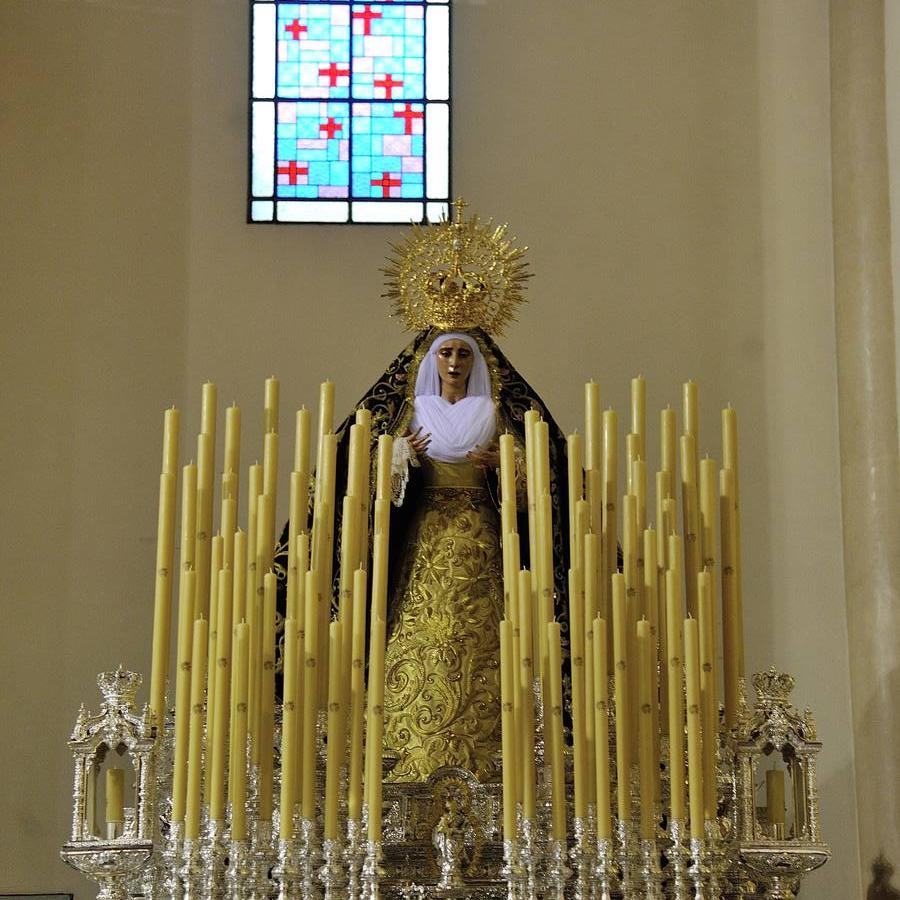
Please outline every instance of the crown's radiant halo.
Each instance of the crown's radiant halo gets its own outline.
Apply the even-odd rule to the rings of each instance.
[[[453,203],[454,219],[424,226],[414,225],[411,233],[399,244],[391,246],[394,253],[383,271],[387,277],[385,297],[391,301],[393,314],[403,318],[408,329],[416,331],[434,326],[446,329],[465,329],[479,327],[493,335],[500,335],[521,302],[524,282],[530,275],[526,270],[528,263],[521,260],[528,247],[515,247],[515,238],[506,237],[507,225],[495,226],[490,219],[482,223],[477,214],[468,219],[463,218],[464,200],[458,199]]]

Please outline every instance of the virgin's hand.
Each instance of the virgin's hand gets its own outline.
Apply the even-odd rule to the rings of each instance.
[[[422,428],[421,426],[414,432],[408,432],[406,437],[411,447],[417,455],[424,454],[430,443],[431,433],[422,434]]]
[[[468,452],[467,456],[472,463],[481,468],[498,468],[500,464],[500,456],[498,447],[495,443],[486,449],[478,445],[472,450]]]

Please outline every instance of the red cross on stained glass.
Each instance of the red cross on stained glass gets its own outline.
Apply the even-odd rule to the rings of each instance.
[[[404,119],[405,127],[405,134],[409,135],[413,134],[413,124],[416,119],[424,119],[424,111],[414,111],[408,102],[403,110],[395,110],[392,116]]]
[[[287,175],[289,179],[289,183],[295,186],[299,181],[299,177],[308,174],[308,166],[301,165],[292,159],[289,163],[279,163],[277,171],[279,175]]]
[[[285,26],[285,31],[290,34],[294,41],[300,41],[300,36],[308,31],[308,26],[301,24],[300,19],[294,19],[290,24]]]
[[[389,100],[393,98],[393,91],[405,83],[401,80],[395,80],[392,74],[389,73],[374,81],[374,86],[385,89],[385,98]]]
[[[350,69],[341,67],[333,62],[326,67],[319,67],[319,77],[327,77],[329,80],[329,86],[336,86],[338,78],[345,77],[349,78],[350,74]]]
[[[384,171],[381,179],[375,179],[371,180],[371,184],[382,188],[382,197],[385,198],[390,196],[390,189],[394,187],[399,187],[402,182],[402,178],[398,177],[394,179],[391,174]]]
[[[343,130],[343,125],[339,123],[333,118],[329,117],[326,122],[320,123],[319,128],[320,134],[324,133],[327,135],[327,139],[334,139],[336,132]]]
[[[371,26],[372,20],[383,18],[382,13],[373,12],[371,8],[371,4],[365,4],[362,12],[355,10],[352,14],[353,20],[362,20],[363,24],[363,35],[371,35]]]

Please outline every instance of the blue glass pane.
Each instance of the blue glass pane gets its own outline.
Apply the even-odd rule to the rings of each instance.
[[[424,27],[424,8],[420,5],[356,4],[352,7],[353,95],[355,99],[422,99],[424,95],[424,62],[425,50]]]
[[[277,90],[280,97],[314,98],[348,98],[350,94],[350,8],[344,4],[330,3],[278,4],[277,29]]]
[[[410,198],[421,199],[424,195],[424,140],[424,104],[398,103],[354,103],[352,141],[353,147],[353,174],[352,189],[353,197],[359,199]]]
[[[277,166],[276,189],[278,197],[346,198],[348,194],[349,168],[349,104],[336,102],[280,101],[277,110],[277,140],[276,144]]]

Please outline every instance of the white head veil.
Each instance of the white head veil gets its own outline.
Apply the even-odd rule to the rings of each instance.
[[[466,396],[490,396],[491,392],[490,378],[487,365],[476,341],[469,334],[452,332],[439,335],[433,342],[420,364],[416,380],[415,391],[416,396],[431,395],[441,395],[441,385],[436,361],[438,349],[445,343],[451,340],[462,340],[473,352],[473,365],[468,379]]]
[[[420,428],[431,435],[427,455],[435,460],[449,462],[461,462],[476,445],[485,446],[490,443],[496,433],[496,420],[487,365],[476,341],[469,334],[452,332],[440,335],[435,339],[420,364],[415,387],[415,414],[413,420],[413,430]],[[441,384],[436,361],[438,348],[453,339],[463,341],[473,352],[473,365],[468,379],[466,396],[452,405],[441,397]]]

